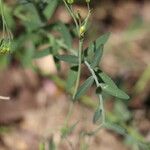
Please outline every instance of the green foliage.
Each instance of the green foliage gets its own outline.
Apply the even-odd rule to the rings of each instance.
[[[61,33],[62,37],[62,38],[64,41],[64,42],[68,47],[69,48],[73,47],[72,46],[72,37],[68,29],[65,24],[64,24],[60,22],[56,25],[59,27],[57,27],[59,32]]]
[[[77,78],[77,72],[78,66],[72,66],[69,71],[67,81],[66,83],[66,87],[67,91],[70,91],[75,83],[75,82]]]
[[[129,99],[129,96],[124,92],[118,88],[116,87],[109,86],[108,84],[102,83],[101,82],[100,86],[104,92],[105,92],[113,96],[123,99]]]
[[[95,52],[93,61],[91,63],[91,67],[94,68],[99,65],[99,63],[101,59],[103,52],[103,45],[102,45],[98,48],[97,48]]]
[[[94,124],[101,124],[102,122],[101,118],[102,120],[102,110],[103,109],[99,108],[95,111],[93,119],[93,121]]]
[[[60,60],[63,61],[68,62],[70,64],[78,64],[78,57],[77,56],[69,55],[56,55],[55,57]]]
[[[49,150],[56,150],[56,143],[55,145],[54,141],[52,137],[49,141]]]
[[[92,66],[95,64],[97,65],[100,61],[103,53],[103,47],[107,41],[110,35],[110,33],[107,33],[103,35],[98,38],[96,39],[98,40],[93,41],[89,46],[84,52],[85,57],[86,59],[90,64],[93,63]],[[95,59],[96,57],[96,61],[95,63]]]
[[[47,19],[47,20],[51,18],[53,15],[58,5],[59,0],[49,0],[48,2],[47,0],[46,6],[43,12],[43,13]]]
[[[103,106],[103,100],[102,96],[103,92],[104,92],[117,98],[124,99],[129,99],[128,95],[120,89],[118,87],[112,79],[105,73],[101,70],[100,65],[105,45],[111,33],[107,33],[99,37],[94,41],[90,43],[86,49],[83,49],[84,40],[86,39],[86,33],[87,29],[84,25],[88,23],[91,11],[89,9],[88,12],[87,17],[82,20],[79,16],[77,17],[75,13],[71,8],[70,4],[66,6],[74,20],[76,27],[77,38],[79,39],[79,48],[76,50],[74,50],[73,45],[73,37],[70,33],[70,26],[58,21],[50,23],[49,24],[50,20],[53,16],[56,9],[59,4],[60,0],[50,0],[46,1],[38,0],[24,0],[24,2],[15,4],[13,7],[6,6],[6,10],[10,10],[5,12],[7,17],[8,23],[10,24],[10,28],[16,32],[12,44],[11,50],[14,54],[7,56],[0,56],[0,61],[7,59],[9,60],[13,59],[18,61],[24,66],[31,66],[33,59],[41,58],[50,55],[52,55],[57,67],[60,61],[64,61],[70,65],[70,69],[68,72],[66,84],[66,88],[71,94],[73,89],[78,88],[75,90],[75,96],[73,100],[74,102],[78,100],[88,91],[91,86],[94,88],[95,85],[95,92],[99,99],[96,110],[93,116],[93,123],[98,125],[102,125],[107,128],[112,130],[122,135],[126,138],[127,143],[132,140],[134,143],[138,144],[141,149],[148,150],[149,146],[141,137],[136,131],[128,128],[122,123],[129,120],[131,116],[124,104],[117,103],[115,107],[114,116],[106,117],[106,123],[105,120],[105,109]],[[62,138],[65,138],[71,134],[74,130],[77,125],[77,123],[70,126],[65,126],[61,131]],[[80,80],[80,75],[82,71],[81,65],[86,67],[91,75],[79,86]],[[5,44],[1,39],[0,48],[6,52],[8,47],[6,38],[4,38]],[[52,138],[49,142],[49,146],[52,150],[57,148]],[[39,149],[41,150],[45,149],[45,144],[41,143]],[[94,135],[96,130],[88,135]],[[18,25],[15,29],[15,21]],[[0,128],[1,132],[3,132],[4,128]],[[56,37],[53,32],[57,33]],[[89,3],[89,0],[84,1]],[[71,4],[74,2],[70,0]],[[127,136],[130,134],[131,136]],[[15,18],[11,17],[14,16]]]
[[[71,127],[65,126],[61,129],[61,136],[62,138],[66,138],[68,136],[73,132],[76,127],[78,123],[78,120],[77,122],[70,126]]]
[[[90,77],[85,81],[84,82],[79,88],[75,96],[75,100],[84,95],[86,92],[92,85],[94,81],[94,78],[92,76]]]
[[[34,1],[26,0],[24,4],[15,5],[14,13],[15,17],[19,19],[22,27],[24,27],[26,34],[20,34],[14,38],[13,50],[15,59],[17,59],[25,66],[31,65],[34,58],[39,58],[44,57],[48,55],[52,55],[56,65],[59,70],[60,66],[59,61],[64,61],[70,65],[70,70],[68,76],[66,89],[70,92],[74,86],[73,101],[79,100],[81,96],[83,96],[94,82],[96,86],[95,91],[98,96],[99,100],[98,108],[95,113],[93,120],[93,122],[97,122],[99,119],[104,121],[104,114],[103,101],[101,97],[103,91],[113,96],[123,99],[129,99],[128,95],[118,88],[108,75],[101,71],[99,65],[102,58],[103,50],[106,43],[111,33],[107,33],[99,37],[94,41],[90,43],[88,47],[84,51],[83,47],[85,36],[86,38],[85,32],[87,29],[86,27],[88,23],[91,12],[89,4],[89,1],[87,1],[87,6],[88,12],[86,17],[82,21],[79,11],[77,16],[73,9],[71,5],[73,1],[63,1],[66,7],[73,19],[76,26],[77,34],[78,32],[79,45],[78,52],[75,51],[72,45],[73,44],[73,40],[68,24],[67,26],[61,22],[54,22],[50,25],[47,20],[51,19],[56,9],[59,4],[59,0],[40,1],[42,0]],[[86,66],[91,74],[89,78],[85,80],[81,86],[79,86],[80,82],[80,77],[82,69],[81,65]],[[55,37],[51,32],[57,32],[59,36]],[[45,48],[38,50],[42,45],[48,45]],[[82,31],[83,35],[80,34],[82,27],[85,27],[84,31]],[[62,50],[64,51],[65,55],[60,55]]]
[[[39,150],[45,150],[45,143],[40,143],[39,146]]]

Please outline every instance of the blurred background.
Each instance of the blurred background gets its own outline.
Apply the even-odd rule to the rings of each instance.
[[[64,150],[77,149],[84,150],[149,150],[150,138],[150,43],[150,2],[145,0],[91,0],[92,15],[90,19],[90,25],[88,33],[86,34],[85,47],[93,40],[104,33],[111,32],[111,35],[106,45],[102,61],[100,65],[103,70],[112,77],[119,87],[129,94],[131,100],[122,100],[104,95],[106,114],[106,119],[113,125],[102,129],[96,134],[90,133],[98,127],[92,123],[92,118],[96,107],[97,101],[93,87],[80,101],[75,104],[68,122],[67,128],[65,125],[66,118],[71,100],[71,96],[66,88],[66,82],[69,66],[65,63],[58,64],[53,56],[63,50],[61,49],[67,49],[65,39],[67,33],[73,38],[73,47],[77,48],[78,41],[75,37],[74,26],[72,19],[67,12],[61,0],[34,0],[31,2],[24,0],[5,0],[4,5],[4,9],[5,17],[14,37],[12,43],[11,54],[0,54],[0,96],[11,96],[9,101],[0,100],[0,150],[43,150],[43,143],[45,143],[45,149],[53,150],[57,149]],[[74,5],[74,10],[79,10],[83,18],[87,15],[86,3],[83,1],[77,1]],[[90,73],[83,67],[81,83]],[[2,20],[0,20],[0,36],[2,36]]]

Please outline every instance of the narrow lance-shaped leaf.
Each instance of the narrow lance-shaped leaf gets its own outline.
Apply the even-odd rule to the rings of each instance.
[[[96,124],[101,124],[102,122],[102,112],[101,108],[98,108],[95,112],[93,118],[93,123]]]
[[[129,96],[124,92],[118,88],[115,88],[108,85],[104,83],[101,83],[100,85],[102,89],[102,90],[111,95],[122,99],[129,99]]]
[[[116,132],[120,134],[125,136],[126,134],[127,136],[127,130],[119,125],[115,124],[111,122],[107,122],[106,124],[105,122],[105,127],[108,129],[114,130]]]
[[[94,59],[95,53],[101,46],[102,44],[104,46],[107,41],[109,37],[110,33],[106,33],[108,34],[105,34],[101,36],[95,41],[90,44],[88,48],[85,49],[84,54],[86,58],[87,56],[87,60],[89,63],[93,63],[92,62]],[[102,53],[101,54],[102,56]]]
[[[71,127],[64,126],[61,130],[61,136],[62,138],[66,138],[67,136],[71,134],[78,124],[79,122],[78,120],[77,122],[70,126]]]
[[[103,45],[100,46],[100,47],[96,49],[94,58],[92,64],[91,62],[91,67],[94,68],[99,65],[99,63],[101,59],[103,52]]]
[[[68,29],[65,24],[64,24],[60,22],[57,24],[57,28],[61,34],[62,35],[62,39],[63,39],[65,44],[70,48],[72,47],[72,37]]]
[[[74,64],[78,64],[78,57],[73,55],[56,55],[55,57],[61,61],[64,61],[68,63]]]
[[[52,139],[50,139],[48,144],[49,150],[56,150],[56,145],[53,139],[53,137],[50,138]]]
[[[99,76],[101,80],[108,85],[114,88],[118,88],[114,81],[105,73],[98,69],[96,72],[98,76],[98,78]]]
[[[42,51],[35,51],[34,53],[34,57],[35,59],[44,57],[49,55],[51,50],[51,48],[47,49],[46,49]]]
[[[44,15],[45,15],[47,19],[50,19],[54,13],[58,4],[58,0],[50,0],[47,5],[47,6],[44,11]]]
[[[79,66],[72,66],[69,71],[67,81],[66,87],[67,91],[70,91],[73,86],[75,82],[77,77],[78,67]]]
[[[96,41],[96,48],[97,48],[101,45],[105,45],[105,44],[107,41],[110,35],[110,33],[107,33],[99,37]]]
[[[84,95],[89,88],[90,88],[94,81],[93,77],[92,76],[88,78],[79,88],[75,96],[75,100]]]

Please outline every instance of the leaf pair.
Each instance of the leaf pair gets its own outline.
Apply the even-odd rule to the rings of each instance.
[[[97,68],[101,59],[103,53],[103,49],[104,45],[108,39],[109,35],[110,34],[106,34],[102,36],[101,36],[95,41],[91,44],[90,45],[86,50],[85,48],[84,54],[84,58],[90,65],[91,69],[95,70],[95,73],[98,79],[99,79],[100,87],[103,91],[113,96],[123,99],[129,99],[129,97],[126,93],[119,89],[112,79],[106,74],[99,69]],[[79,97],[83,96],[85,93],[90,87],[93,84],[94,80],[92,76],[91,76],[80,86],[75,96],[75,99],[79,99]],[[59,55],[55,57],[62,61],[64,61],[70,64],[78,65],[78,57],[74,55]],[[71,73],[75,76],[72,76],[74,77],[69,79],[73,79],[69,87],[72,87],[75,80],[76,73],[73,74],[73,72]],[[97,88],[99,88],[98,86]]]
[[[112,79],[106,74],[103,72],[99,70],[98,69],[97,74],[98,78],[102,80],[103,82],[104,83],[100,83],[100,86],[103,91],[113,96],[123,99],[129,99],[129,97],[126,93],[119,89]]]
[[[95,41],[91,43],[87,49],[85,49],[84,54],[86,58],[86,60],[90,63],[92,68],[94,68],[99,65],[99,63],[102,57],[103,51],[104,46],[107,41],[109,37],[110,33],[106,33],[108,34],[105,34],[101,36]]]

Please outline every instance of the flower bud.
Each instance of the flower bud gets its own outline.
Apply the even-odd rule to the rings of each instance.
[[[9,43],[6,39],[2,39],[0,43],[0,54],[5,54],[10,53],[10,41]]]
[[[0,50],[1,55],[2,54],[6,54],[10,52],[10,48],[8,47],[2,47]]]
[[[79,31],[79,35],[82,37],[84,34],[86,30],[85,26],[84,25],[80,27]]]
[[[90,3],[91,0],[86,0],[86,3]]]
[[[74,0],[67,0],[68,5],[69,4],[73,4],[74,2]]]

